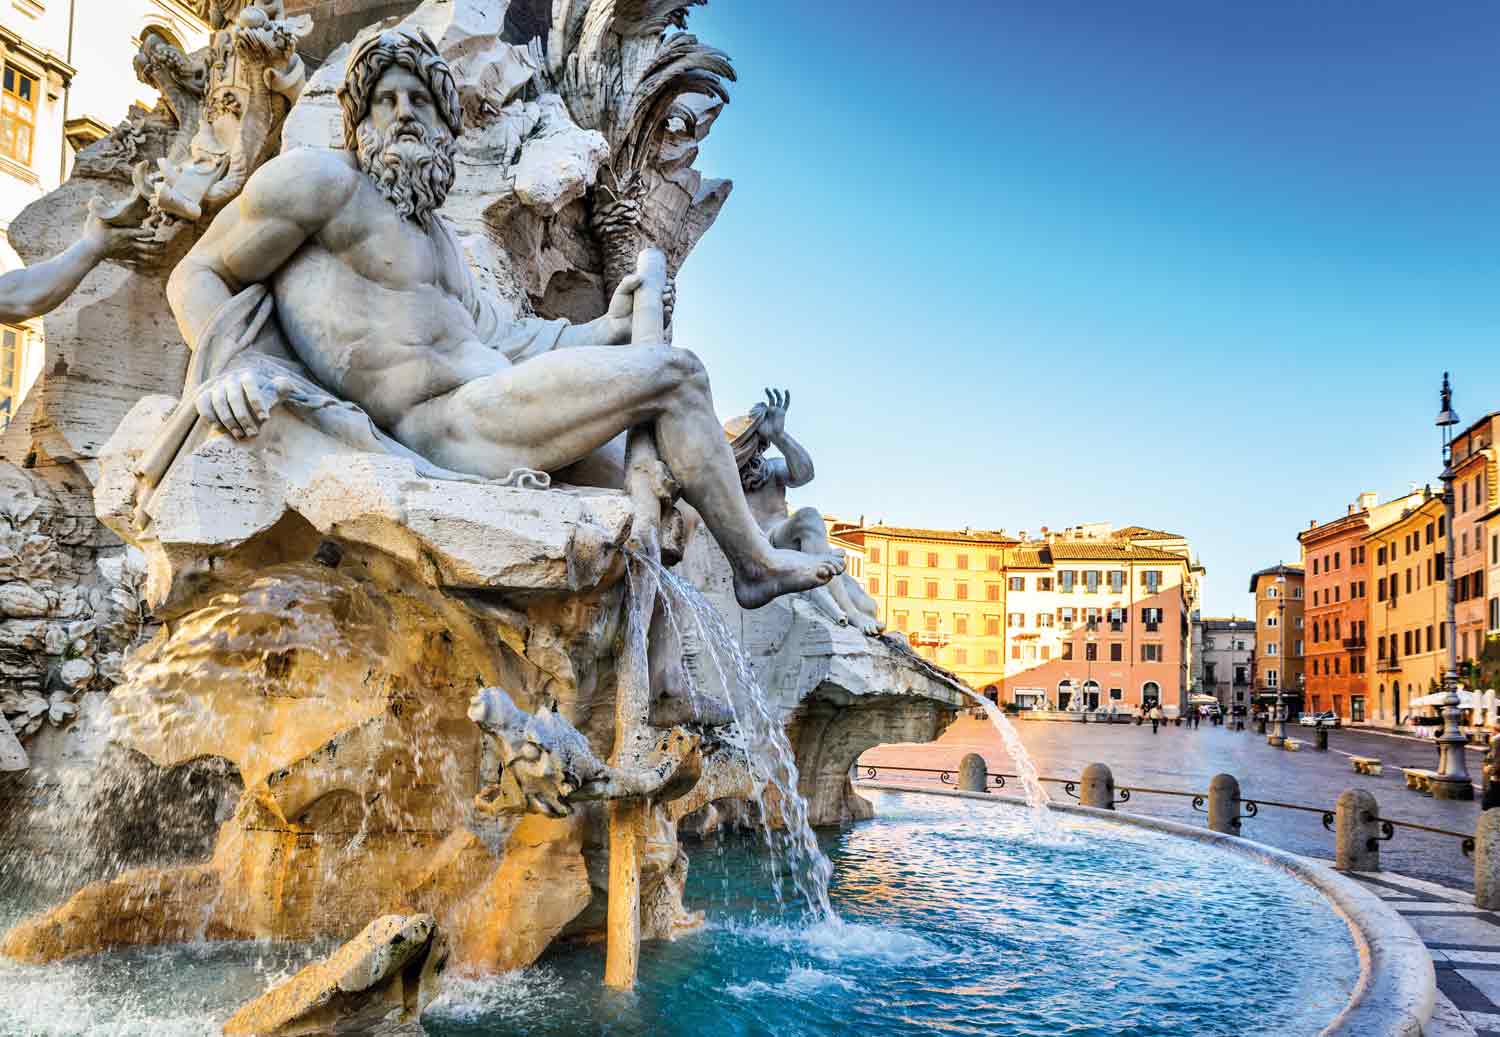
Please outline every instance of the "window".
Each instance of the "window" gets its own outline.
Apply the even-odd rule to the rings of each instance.
[[[935,552],[928,552],[926,555],[926,566],[929,568],[935,568],[939,566],[939,555]]]
[[[986,585],[986,600],[991,601],[999,601],[1001,596],[1001,586],[997,583],[990,583]]]
[[[1050,660],[1051,656],[1051,645],[1043,644],[1040,648],[1041,660]]]
[[[957,581],[955,585],[955,595],[958,600],[967,600],[969,587],[965,581]]]
[[[1315,557],[1312,561],[1312,575],[1319,575],[1319,559]]]
[[[895,595],[898,597],[909,597],[909,584],[907,579],[901,578],[895,579]]]
[[[1002,570],[1002,559],[1001,555],[991,554],[986,556],[987,570],[997,572]]]
[[[999,616],[986,615],[985,620],[985,635],[991,637],[998,637],[1001,633]]]
[[[1279,624],[1279,616],[1275,613],[1271,613],[1266,616],[1265,625],[1268,628],[1276,628]]]
[[[1039,591],[1053,591],[1054,579],[1049,576],[1040,576],[1036,578],[1037,582],[1036,589]]]
[[[967,570],[969,567],[969,555],[961,553],[956,556],[956,565],[959,570]]]
[[[1097,660],[1097,643],[1090,642],[1085,644],[1085,658],[1088,662]]]
[[[1405,655],[1410,656],[1413,652],[1413,633],[1410,629],[1403,633],[1403,649]]]
[[[1123,698],[1123,688],[1109,688],[1109,696],[1112,701],[1121,701]]]
[[[1270,599],[1275,599],[1280,596],[1278,588],[1274,586],[1267,587],[1266,597]]]
[[[898,630],[906,632],[909,628],[909,613],[905,611],[897,611],[894,613],[895,623]]]
[[[1090,570],[1085,572],[1085,588],[1087,593],[1097,593],[1099,589],[1101,573],[1096,570]]]
[[[1275,642],[1267,642],[1265,646],[1264,654],[1268,656],[1273,656],[1279,654],[1279,645]]]
[[[1023,592],[1025,589],[1025,578],[1020,576],[1013,576],[1008,579],[1008,590],[1014,592]]]
[[[939,614],[925,611],[923,615],[925,632],[934,634],[939,632]]]
[[[3,92],[0,96],[0,153],[24,165],[31,164],[38,82],[37,78],[7,63],[3,75]]]
[[[1299,639],[1294,641],[1294,653],[1293,651],[1294,656],[1299,657],[1304,654],[1304,642]]]
[[[1065,570],[1058,573],[1059,586],[1058,588],[1060,593],[1071,593],[1073,592],[1076,575],[1075,571],[1069,571]]]
[[[1015,612],[1007,613],[1007,627],[1014,629],[1022,629],[1025,625],[1025,620],[1024,613]]]
[[[1119,594],[1123,592],[1125,577],[1124,571],[1118,570],[1113,570],[1108,573],[1108,582],[1111,593]]]
[[[1297,585],[1292,588],[1291,598],[1295,600],[1301,600],[1303,597],[1303,588],[1301,585]]]
[[[1037,628],[1052,628],[1054,625],[1054,617],[1052,613],[1048,612],[1041,612],[1036,614],[1035,620]]]
[[[925,596],[930,599],[939,598],[939,588],[938,581],[934,580],[929,580],[925,582]]]
[[[1063,642],[1060,647],[1061,649],[1059,658],[1062,660],[1073,660],[1073,646],[1072,642]]]
[[[1380,546],[1377,550],[1377,564],[1384,565],[1386,561],[1386,550],[1384,546]]]
[[[1108,610],[1108,617],[1111,631],[1115,632],[1119,632],[1123,629],[1125,617],[1125,609],[1118,607],[1113,607]],[[1212,639],[1209,639],[1208,644],[1210,648],[1213,644]]]
[[[1445,560],[1445,553],[1439,552],[1434,555],[1434,582],[1446,579],[1445,572],[1446,567]]]
[[[1117,641],[1110,644],[1110,661],[1118,662],[1123,660],[1123,645]],[[1212,663],[1209,667],[1210,676],[1212,672]]]
[[[1162,610],[1159,608],[1143,608],[1141,611],[1142,622],[1145,624],[1147,631],[1156,631],[1162,619]]]
[[[1147,593],[1155,593],[1160,589],[1162,574],[1160,570],[1146,570],[1142,572],[1142,582],[1146,589]]]
[[[1276,688],[1279,684],[1279,672],[1275,669],[1269,669],[1265,671],[1265,686],[1271,688]]]
[[[19,386],[21,359],[20,355],[24,332],[7,326],[0,335],[0,401],[14,396]]]
[[[1058,617],[1063,629],[1068,630],[1072,629],[1075,621],[1075,609],[1071,607],[1063,607],[1058,610]]]
[[[1426,627],[1426,651],[1429,652],[1433,651],[1433,627],[1430,625]]]
[[[1405,585],[1404,589],[1406,593],[1410,594],[1413,588],[1412,581],[1412,570],[1408,567],[1405,571]]]
[[[1333,569],[1341,569],[1341,552],[1335,550],[1333,557]]]
[[[869,559],[872,564],[879,564],[881,560],[881,548],[878,546],[872,546],[869,550]]]
[[[966,636],[968,633],[968,616],[960,613],[955,613],[953,619],[954,631],[955,635],[961,635]]]
[[[986,665],[997,665],[999,662],[999,654],[997,650],[991,649],[986,649],[984,653],[984,660]]]
[[[1141,646],[1141,660],[1144,662],[1160,662],[1162,659],[1162,645],[1153,643],[1146,643]]]
[[[896,565],[911,565],[911,553],[906,551],[896,551]]]
[[[1021,647],[1018,643],[1011,646],[1011,660],[1020,660],[1021,656]]]
[[[868,590],[872,596],[878,596],[880,592],[880,583],[879,579],[875,577],[870,577],[867,582]]]
[[[963,665],[967,664],[967,649],[959,647],[955,649],[954,663],[958,665]]]

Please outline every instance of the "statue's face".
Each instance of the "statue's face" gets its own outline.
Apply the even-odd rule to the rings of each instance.
[[[430,91],[422,78],[398,65],[392,65],[378,79],[372,93],[367,118],[387,141],[404,137],[416,140],[431,140],[440,135],[446,135],[446,127],[442,121]],[[425,131],[425,135],[414,127],[418,123]]]

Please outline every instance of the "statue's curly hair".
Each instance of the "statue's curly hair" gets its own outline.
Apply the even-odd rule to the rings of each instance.
[[[397,27],[374,34],[358,45],[349,60],[344,80],[337,92],[343,115],[344,147],[352,152],[358,148],[357,128],[368,113],[371,93],[380,76],[393,65],[398,65],[423,79],[431,93],[438,113],[456,141],[462,131],[462,109],[456,84],[450,68],[424,30]]]

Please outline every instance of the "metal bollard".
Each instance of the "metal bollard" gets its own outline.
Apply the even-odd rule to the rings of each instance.
[[[1475,904],[1480,908],[1490,910],[1500,908],[1500,808],[1490,808],[1482,812],[1476,825],[1474,855]]]
[[[1366,790],[1350,789],[1342,793],[1337,800],[1335,815],[1336,868],[1348,871],[1380,871],[1379,848],[1380,828],[1378,822],[1378,805],[1374,796]]]
[[[1320,725],[1316,730],[1315,736],[1316,740],[1316,748],[1325,752],[1328,748],[1328,729]]]
[[[1103,763],[1092,763],[1084,769],[1080,782],[1079,800],[1082,805],[1102,809],[1114,810],[1115,783],[1110,768]]]
[[[975,792],[985,792],[987,782],[987,766],[983,757],[976,753],[970,753],[963,757],[960,763],[959,772],[959,787],[962,791]]]
[[[1227,834],[1240,835],[1240,791],[1237,779],[1226,773],[1215,774],[1210,782],[1208,792],[1208,826],[1210,830]]]

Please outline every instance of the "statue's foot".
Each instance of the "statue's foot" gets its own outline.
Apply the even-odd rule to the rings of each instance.
[[[771,551],[769,565],[760,571],[748,570],[736,572],[734,578],[736,599],[743,609],[756,609],[783,595],[809,590],[824,585],[844,571],[845,563],[842,554],[810,554],[792,550],[776,549]]]

